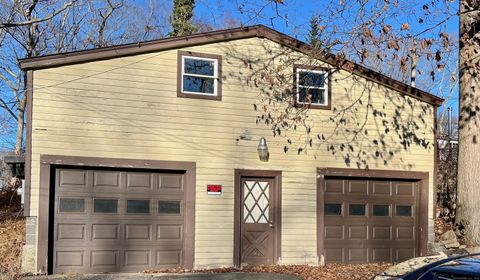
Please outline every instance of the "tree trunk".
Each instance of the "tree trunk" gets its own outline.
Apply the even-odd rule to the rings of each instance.
[[[19,94],[18,91],[16,95],[17,109],[17,129],[15,149],[15,155],[21,155],[23,152],[23,138],[25,123],[25,113],[27,98],[27,75],[25,70],[23,73],[23,94]],[[25,49],[26,53],[24,58],[30,58],[36,55],[35,49],[38,42],[36,30],[36,23],[32,23],[28,25]],[[38,3],[38,0],[33,0],[26,10],[25,15],[25,20],[28,22],[35,18],[33,15],[35,8]]]
[[[25,125],[25,114],[27,95],[27,84],[28,86],[27,75],[25,71],[23,73],[23,83],[24,93],[20,96],[20,100],[18,100],[17,117],[17,132],[16,137],[15,152],[14,150],[15,155],[19,155],[23,154],[23,137]]]
[[[463,234],[466,240],[479,246],[480,242],[480,188],[480,79],[479,75],[480,25],[480,0],[460,0],[460,50],[459,67],[460,79],[459,84],[460,88],[459,97],[459,145],[458,166],[457,213],[456,222],[463,230]]]
[[[17,110],[17,131],[16,138],[15,151],[15,155],[21,155],[23,152],[23,138],[25,122],[24,119],[25,119],[26,95],[22,96],[22,100],[19,104],[19,108]]]

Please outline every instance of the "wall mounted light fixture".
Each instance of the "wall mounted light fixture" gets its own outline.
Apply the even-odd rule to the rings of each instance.
[[[269,154],[268,147],[266,141],[267,140],[263,137],[261,137],[257,149],[259,157],[260,160],[266,162],[269,160]]]

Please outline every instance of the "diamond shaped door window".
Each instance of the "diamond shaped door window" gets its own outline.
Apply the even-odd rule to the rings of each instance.
[[[269,182],[265,181],[244,181],[244,221],[246,223],[268,223],[269,211]]]

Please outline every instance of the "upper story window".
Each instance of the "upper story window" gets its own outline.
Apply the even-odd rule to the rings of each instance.
[[[331,105],[331,85],[328,70],[326,69],[316,68],[310,71],[307,66],[306,68],[299,67],[295,67],[295,76],[296,98],[297,105],[301,106],[305,105],[311,108],[326,109],[330,109]]]
[[[182,97],[187,97],[209,99],[221,100],[221,56],[197,53],[192,52],[178,51],[178,83],[177,96]]]

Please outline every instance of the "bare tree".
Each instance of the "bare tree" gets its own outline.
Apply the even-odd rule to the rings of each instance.
[[[37,47],[40,42],[39,37],[41,33],[38,27],[38,22],[43,22],[49,18],[54,16],[55,12],[43,17],[37,18],[35,10],[37,9],[38,1],[32,1],[31,3],[17,2],[12,2],[7,11],[7,17],[8,21],[4,24],[4,28],[9,27],[5,30],[7,35],[17,41],[20,48],[10,50],[14,59],[13,61],[10,56],[10,61],[2,66],[1,78],[9,87],[13,96],[12,101],[6,101],[4,97],[0,100],[1,106],[4,109],[17,121],[17,131],[15,147],[15,154],[19,155],[22,151],[26,102],[26,96],[24,92],[26,88],[26,73],[19,72],[15,73],[13,69],[8,66],[15,65],[15,60],[19,58],[19,52],[21,52],[23,57],[32,57],[38,54]],[[66,7],[72,6],[72,3],[67,3]],[[15,106],[10,106],[10,103]]]
[[[100,9],[98,10],[99,18],[99,23],[97,39],[97,43],[94,47],[102,47],[108,45],[106,41],[104,33],[107,26],[107,23],[109,19],[116,10],[121,8],[124,4],[123,1],[119,1],[115,3],[112,2],[112,0],[106,0],[106,4],[107,4],[104,9]]]
[[[40,18],[30,19],[27,18],[21,21],[15,21],[14,16],[15,14],[13,9],[9,9],[10,12],[6,14],[6,18],[0,19],[0,29],[15,27],[21,26],[25,26],[39,23],[51,20],[53,18],[61,13],[66,10],[74,4],[78,0],[73,0],[66,3],[61,7],[56,10],[54,10],[49,14],[47,14]],[[33,12],[33,10],[39,2],[38,0],[33,0],[29,7],[27,9],[31,8]],[[26,4],[19,1],[14,4],[19,7]]]

